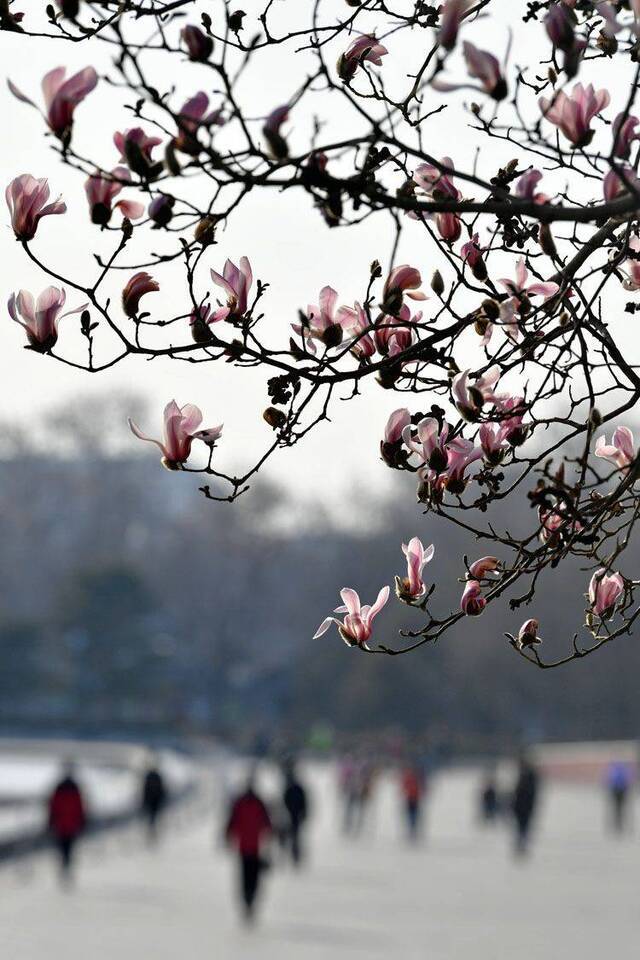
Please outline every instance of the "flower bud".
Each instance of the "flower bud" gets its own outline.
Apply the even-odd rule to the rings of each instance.
[[[206,216],[200,220],[195,229],[194,234],[194,239],[204,247],[208,246],[214,242],[217,218]]]
[[[282,428],[286,424],[287,420],[286,414],[282,411],[272,406],[265,409],[263,413],[263,418],[269,426],[270,426],[274,429]]]
[[[437,268],[433,274],[431,282],[431,287],[434,293],[440,298],[444,292],[444,282],[440,272]]]
[[[557,250],[553,236],[550,227],[548,223],[539,223],[538,241],[543,253],[555,260],[557,257]]]
[[[209,58],[213,50],[213,39],[197,27],[192,25],[186,25],[181,32],[181,37],[185,44],[190,60],[196,62],[206,62]]]
[[[173,207],[175,203],[175,197],[168,195],[159,195],[152,200],[148,208],[148,214],[151,220],[153,220],[157,227],[167,227],[173,216]]]

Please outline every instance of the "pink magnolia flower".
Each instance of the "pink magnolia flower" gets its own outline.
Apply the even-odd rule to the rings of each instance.
[[[132,171],[143,177],[148,176],[154,164],[154,159],[152,155],[154,148],[162,143],[161,138],[147,135],[141,127],[127,128],[124,132],[114,132],[113,142],[120,154],[120,162],[128,164]]]
[[[539,625],[538,619],[530,618],[523,622],[518,632],[516,639],[516,646],[520,649],[540,644],[542,641],[538,635]]]
[[[399,408],[391,413],[386,423],[384,434],[384,443],[393,444],[400,442],[403,438],[403,431],[411,422],[411,414],[407,408]]]
[[[543,193],[537,191],[537,186],[543,176],[542,172],[532,167],[522,175],[518,180],[516,184],[516,195],[521,199],[528,200],[538,204],[546,204],[550,202],[550,197]]]
[[[97,73],[93,67],[87,67],[67,79],[65,66],[61,66],[50,71],[43,77],[42,84],[46,110],[46,119],[51,130],[58,138],[64,140],[69,138],[72,128],[74,111],[79,104],[96,85],[98,80]],[[12,82],[8,81],[9,89],[20,100],[37,108],[36,104],[19,90]]]
[[[449,432],[449,424],[445,422],[441,427],[439,421],[432,417],[426,417],[419,422],[416,429],[417,435],[417,441],[413,439],[413,429],[410,421],[403,427],[402,438],[409,451],[418,455],[426,466],[437,474],[442,472],[446,469],[449,458],[449,451],[448,442]]]
[[[461,598],[460,607],[463,613],[468,616],[479,616],[483,611],[486,606],[487,601],[482,595],[482,589],[480,584],[475,580],[468,580],[466,584]]]
[[[200,127],[209,127],[213,125],[220,125],[224,123],[221,110],[219,109],[208,112],[209,104],[209,99],[206,93],[200,91],[184,103],[177,115],[177,119],[180,131],[173,141],[175,148],[190,155],[197,156],[202,149],[197,139],[197,132]]]
[[[408,544],[402,544],[402,550],[407,560],[407,576],[403,578],[395,576],[396,592],[399,599],[406,601],[414,601],[422,598],[426,592],[426,587],[422,577],[422,571],[425,565],[433,558],[435,550],[433,544],[425,549],[419,537],[413,537]]]
[[[470,371],[466,370],[456,375],[452,382],[452,393],[458,410],[465,419],[474,420],[480,413],[485,403],[496,401],[495,388],[500,377],[500,368],[496,365],[487,370],[485,374],[475,380],[473,384],[469,384],[469,377]]]
[[[360,599],[358,593],[351,588],[344,588],[339,592],[344,604],[335,609],[335,613],[347,613],[342,622],[335,617],[327,617],[322,623],[314,635],[313,639],[320,637],[335,623],[343,640],[350,646],[359,646],[368,650],[367,643],[371,636],[373,620],[388,601],[389,595],[389,587],[385,586],[380,590],[373,606],[365,605],[361,607]]]
[[[452,172],[443,172],[440,168],[428,163],[422,164],[417,167],[413,175],[414,182],[433,200],[447,200],[458,201],[463,197],[453,182],[453,176],[454,164],[450,157],[443,157],[441,162],[443,167]],[[459,239],[461,232],[461,220],[454,212],[440,212],[435,214],[436,226],[441,237],[448,243],[452,243]],[[409,215],[415,219],[419,215],[414,213]],[[421,214],[430,220],[431,214]]]
[[[31,240],[35,235],[40,219],[45,216],[62,214],[66,212],[66,205],[58,198],[51,203],[47,203],[50,194],[47,178],[37,179],[28,174],[24,174],[11,181],[5,192],[6,201],[11,215],[12,227],[17,238],[22,241]]]
[[[398,468],[407,463],[408,455],[402,446],[403,431],[411,422],[411,415],[408,409],[401,408],[391,413],[385,427],[384,436],[380,443],[380,454],[383,461],[392,468]]]
[[[132,420],[128,419],[129,427],[136,437],[142,440],[155,443],[163,453],[161,462],[167,469],[174,470],[187,461],[190,455],[193,439],[200,439],[209,444],[215,443],[222,434],[222,425],[202,430],[197,430],[202,421],[202,414],[199,408],[192,404],[186,404],[181,409],[173,399],[165,407],[163,415],[164,422],[163,441],[146,436]]]
[[[139,219],[144,213],[144,203],[122,199],[113,205],[113,200],[121,191],[123,187],[122,181],[128,182],[130,178],[128,169],[124,167],[117,167],[112,172],[112,179],[108,179],[98,174],[89,177],[85,183],[85,191],[89,205],[92,223],[106,225],[110,220],[114,209],[119,208],[123,216],[131,220]]]
[[[474,446],[473,442],[461,437],[455,437],[447,446],[447,463],[440,479],[445,489],[451,493],[459,495],[463,493],[469,480],[465,475],[466,471],[471,464],[483,456],[482,448]]]
[[[60,313],[66,301],[66,294],[64,290],[49,285],[35,300],[32,294],[25,290],[20,290],[17,295],[11,294],[8,303],[8,310],[12,319],[24,328],[31,348],[41,353],[49,352],[56,344],[58,337],[58,324],[63,317],[83,311],[87,307],[86,303],[65,313]]]
[[[480,86],[467,83],[453,83],[441,80],[437,77],[432,82],[432,88],[444,92],[467,88],[481,91],[486,93],[498,102],[507,97],[508,89],[506,81],[502,74],[499,62],[495,56],[487,51],[482,51],[466,40],[463,44],[463,53],[466,63],[468,72],[471,77],[480,81]]]
[[[331,286],[325,286],[320,291],[318,305],[310,304],[307,308],[306,321],[290,324],[295,332],[303,336],[309,349],[312,353],[316,353],[315,339],[321,342],[328,347],[336,347],[342,342],[345,333],[349,333],[353,320],[353,310],[343,305],[336,310],[338,294]]]
[[[435,216],[437,230],[443,240],[449,244],[452,244],[460,238],[462,231],[462,224],[458,215],[450,212],[438,212]]]
[[[554,46],[566,53],[572,50],[575,42],[575,18],[568,11],[566,5],[557,3],[552,3],[544,20],[546,31]]]
[[[539,519],[541,526],[539,536],[542,542],[555,546],[572,535],[581,531],[583,527],[579,520],[570,516],[566,502],[562,501],[549,510],[539,509]]]
[[[160,288],[158,283],[147,272],[141,271],[132,276],[122,291],[122,303],[125,314],[130,317],[134,317],[138,314],[140,300],[144,295],[150,292],[158,292]]]
[[[498,281],[505,288],[510,295],[516,298],[521,309],[524,302],[534,296],[541,295],[545,301],[556,295],[560,287],[555,281],[527,283],[529,274],[524,258],[520,257],[517,262],[515,280],[503,278]]]
[[[473,0],[446,0],[440,10],[440,24],[438,34],[438,43],[446,50],[450,51],[455,47],[460,25],[467,13],[473,5]]]
[[[412,318],[409,306],[404,303],[397,316],[383,316],[378,319],[375,325],[374,338],[376,348],[381,355],[393,357],[405,351],[416,341],[416,328],[410,324],[419,324],[422,319],[422,313],[418,312]]]
[[[589,586],[589,599],[593,612],[602,619],[611,619],[616,603],[624,591],[624,582],[620,573],[606,574],[605,568],[601,568],[593,574]]]
[[[468,577],[473,580],[481,580],[487,578],[487,574],[496,572],[499,568],[500,562],[495,556],[485,556],[475,561],[470,565]]]
[[[285,159],[289,154],[289,150],[287,142],[281,132],[282,125],[289,119],[290,105],[286,104],[274,109],[267,117],[263,126],[262,131],[268,145],[271,154],[276,160]]]
[[[202,31],[201,29],[193,25],[187,25],[181,31],[181,38],[185,45],[190,59],[195,62],[206,62],[209,58],[213,50],[213,39]]]
[[[250,262],[246,256],[242,256],[237,267],[229,258],[225,262],[222,275],[213,270],[210,271],[213,282],[224,290],[227,295],[226,307],[217,313],[216,319],[240,319],[247,313],[248,305],[248,297],[253,281],[253,276]],[[222,310],[227,310],[223,318]]]
[[[595,448],[595,456],[608,460],[620,469],[625,470],[636,460],[633,432],[625,426],[618,426],[614,432],[611,445],[607,444],[604,434],[598,438]]]
[[[605,89],[595,91],[591,84],[584,88],[581,83],[576,83],[569,97],[561,90],[555,93],[551,101],[543,96],[538,101],[544,117],[551,123],[560,128],[567,139],[576,147],[583,147],[589,144],[593,136],[594,131],[590,129],[591,120],[609,104],[610,100],[609,92]]]
[[[421,275],[417,269],[406,264],[392,268],[385,282],[383,290],[381,308],[385,314],[398,315],[403,304],[403,295],[415,300],[426,300],[428,296],[418,289],[422,282]]]
[[[633,141],[640,139],[640,131],[636,130],[640,120],[638,117],[621,112],[615,118],[612,125],[612,130],[614,146],[614,156],[621,159],[628,160],[630,155],[631,145]]]
[[[189,319],[192,337],[195,343],[209,343],[213,338],[213,334],[210,328],[212,324],[218,322],[227,318],[229,314],[228,308],[222,308],[212,312],[211,304],[202,304],[192,310]]]
[[[483,255],[483,251],[479,244],[479,238],[477,233],[474,233],[470,239],[461,248],[461,255],[464,261],[470,268],[473,275],[478,281],[483,282],[488,278],[487,270]]]
[[[500,397],[496,398],[497,402],[496,407],[504,417],[501,422],[501,429],[504,439],[514,447],[522,445],[526,439],[528,430],[527,426],[522,423],[527,407],[523,397],[518,396]]]
[[[378,66],[382,66],[382,57],[388,54],[387,48],[380,44],[373,35],[362,35],[354,39],[340,56],[336,67],[339,78],[344,82],[350,82],[354,77],[358,67],[366,61],[370,62]]]
[[[629,187],[637,189],[640,184],[633,170],[628,164],[624,164],[622,168],[622,176],[614,169],[609,170],[603,179],[603,194],[604,200],[608,203],[628,192],[629,192]]]
[[[495,466],[501,462],[503,458],[507,448],[505,429],[502,424],[490,423],[483,423],[479,429],[479,437],[480,443],[485,459],[491,464]]]
[[[355,302],[353,308],[345,307],[341,308],[344,319],[344,328],[354,340],[350,347],[350,352],[358,359],[368,359],[376,353],[376,345],[368,330],[370,324],[365,310],[359,302]]]
[[[628,275],[622,284],[626,290],[634,291],[640,289],[640,237],[634,235],[629,239],[628,246],[631,252],[637,255],[637,258],[631,258],[626,261],[626,267],[628,271]]]

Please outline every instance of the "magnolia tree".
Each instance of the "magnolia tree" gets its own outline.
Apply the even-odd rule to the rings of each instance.
[[[28,54],[29,37],[50,38],[51,67],[42,78],[42,93],[8,82],[19,109],[32,109],[60,162],[77,172],[77,190],[86,194],[86,244],[99,234],[107,246],[89,277],[49,264],[39,252],[39,235],[64,229],[65,202],[38,169],[9,182],[5,193],[15,237],[50,286],[10,296],[8,314],[23,327],[29,349],[96,374],[119,363],[161,357],[201,364],[232,364],[240,381],[245,368],[262,368],[270,442],[241,477],[226,471],[222,426],[203,428],[200,408],[170,400],[155,426],[129,423],[136,438],[157,444],[166,469],[204,475],[202,493],[211,501],[234,501],[244,493],[266,460],[297,443],[367,386],[401,395],[381,432],[379,454],[390,469],[413,474],[422,511],[445,517],[477,538],[487,555],[460,559],[461,600],[453,612],[440,604],[435,550],[416,535],[403,549],[408,569],[394,580],[397,600],[422,612],[420,629],[405,631],[392,648],[374,638],[374,619],[389,598],[389,585],[366,607],[352,588],[341,589],[343,605],[321,624],[317,636],[335,625],[347,645],[394,655],[436,640],[463,618],[480,616],[490,603],[530,608],[531,616],[507,635],[516,652],[538,667],[550,667],[582,657],[631,630],[640,610],[633,600],[639,583],[624,562],[640,512],[637,453],[629,423],[640,394],[640,374],[624,338],[639,302],[640,270],[637,85],[640,74],[640,0],[507,3],[496,0],[447,0],[439,5],[416,0],[262,0],[251,13],[223,0],[58,0],[56,5],[2,1],[0,24]],[[271,315],[269,280],[242,252],[225,250],[225,229],[249,196],[258,190],[276,207],[282,190],[317,210],[318,283],[304,308],[291,301],[289,316]],[[540,649],[543,577],[573,560],[585,571],[585,616],[560,659],[548,660]],[[369,269],[340,294],[329,284],[333,233],[374,217],[387,236]],[[76,146],[80,130],[114,93],[121,101],[121,119],[106,154],[92,157]],[[291,94],[258,117],[251,97],[278,56]],[[500,524],[500,505],[509,498],[529,505],[517,534]],[[72,359],[64,346],[74,324],[85,341],[85,359]],[[168,315],[161,292],[179,281],[182,310]],[[71,74],[61,65],[69,48],[85,53],[87,67]],[[495,49],[496,28],[515,41]],[[104,293],[115,276],[121,298]]]

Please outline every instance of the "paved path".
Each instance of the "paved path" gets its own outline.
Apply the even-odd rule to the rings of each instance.
[[[318,768],[308,775],[320,810],[314,825],[308,868],[296,875],[289,866],[272,871],[259,924],[249,931],[238,923],[231,898],[232,862],[215,844],[214,820],[200,812],[183,813],[159,849],[147,851],[133,830],[86,845],[75,891],[66,894],[56,888],[52,864],[44,857],[0,870],[0,954],[4,960],[252,960],[317,960],[359,958],[370,960],[596,960],[637,958],[640,927],[640,832],[621,842],[604,834],[602,797],[588,788],[547,788],[535,848],[528,863],[514,863],[509,856],[509,839],[502,830],[479,830],[473,822],[474,775],[449,773],[433,789],[426,842],[410,849],[399,834],[395,788],[390,782],[380,787],[372,821],[361,838],[346,842],[337,834],[333,777]]]

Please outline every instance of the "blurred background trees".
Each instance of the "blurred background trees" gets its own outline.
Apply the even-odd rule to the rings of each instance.
[[[305,737],[320,722],[337,731],[399,729],[436,735],[443,731],[467,743],[538,738],[638,736],[640,725],[637,679],[640,657],[635,638],[620,637],[615,651],[603,650],[597,671],[580,662],[571,670],[541,672],[514,658],[503,635],[533,609],[524,605],[511,614],[492,610],[410,657],[367,656],[346,648],[334,634],[311,641],[317,624],[336,600],[336,585],[352,581],[366,596],[404,567],[399,544],[417,532],[436,546],[438,577],[446,586],[439,599],[454,608],[460,598],[461,556],[480,557],[484,548],[449,526],[421,516],[421,507],[404,494],[376,498],[366,525],[356,532],[336,516],[310,511],[302,498],[283,513],[281,491],[261,485],[247,496],[243,510],[221,507],[213,511],[194,491],[196,479],[159,470],[153,457],[123,455],[124,445],[104,424],[121,422],[137,400],[120,397],[109,410],[78,398],[74,411],[53,409],[43,431],[58,436],[57,453],[41,450],[37,436],[4,429],[0,467],[0,723],[8,730],[157,733],[180,732]],[[552,653],[555,637],[561,647],[579,608],[586,575],[578,569],[560,572],[546,590],[540,633]],[[407,610],[391,605],[380,619],[389,640],[407,621]]]

